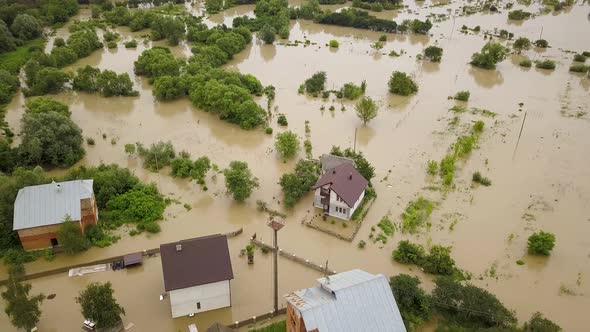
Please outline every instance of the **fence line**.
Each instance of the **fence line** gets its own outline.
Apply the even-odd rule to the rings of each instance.
[[[303,265],[323,273],[326,272],[325,267],[322,265],[315,263],[308,259],[303,258],[279,248],[279,255],[295,262]],[[275,251],[274,247],[271,246],[263,242],[253,238],[250,239],[251,243],[262,248],[264,248],[270,251]],[[336,274],[336,271],[332,270],[328,270],[327,273],[330,275]]]
[[[280,308],[275,314],[274,310],[264,314],[256,316],[253,316],[247,319],[239,321],[237,321],[229,325],[228,326],[228,327],[233,328],[238,328],[255,323],[259,322],[263,320],[273,318],[277,316],[286,314],[286,307],[284,308]]]

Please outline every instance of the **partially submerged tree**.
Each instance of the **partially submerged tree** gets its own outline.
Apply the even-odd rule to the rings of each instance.
[[[408,96],[417,92],[418,90],[418,85],[414,82],[410,76],[403,72],[395,71],[392,74],[388,83],[389,89],[391,93],[404,96]]]
[[[19,329],[24,329],[28,331],[35,327],[41,315],[40,306],[45,297],[42,293],[34,296],[29,295],[30,291],[32,287],[30,283],[26,283],[21,281],[24,271],[24,267],[20,265],[9,267],[9,275],[6,284],[6,290],[1,294],[6,303],[5,311],[11,321],[12,325]]]
[[[253,176],[246,162],[238,161],[232,161],[228,168],[224,169],[223,173],[225,177],[225,184],[228,191],[236,201],[241,202],[248,198],[251,194],[254,188],[259,186],[257,178]]]
[[[417,326],[426,321],[430,318],[431,310],[430,297],[420,286],[420,281],[418,277],[412,276],[405,274],[400,274],[400,275],[390,278],[390,286],[399,309],[405,324],[409,331],[414,327]]]
[[[508,49],[502,45],[498,43],[494,42],[489,42],[483,46],[481,52],[473,54],[471,64],[477,67],[488,69],[495,69],[496,64],[504,60],[508,54]]]
[[[58,242],[61,247],[65,253],[71,255],[87,250],[91,246],[88,240],[83,234],[79,222],[72,221],[69,215],[65,219],[58,230],[57,235]]]
[[[123,307],[119,305],[113,295],[114,291],[111,286],[110,282],[102,284],[98,283],[92,283],[86,287],[86,289],[80,292],[78,297],[76,297],[76,302],[80,304],[84,318],[92,320],[98,328],[109,327],[113,327],[121,322],[121,314],[125,315],[125,311]]]
[[[524,37],[518,37],[520,38],[516,39],[513,45],[514,49],[516,49],[518,52],[520,54],[522,50],[526,50],[530,48],[531,44],[530,40],[528,38]]]
[[[356,114],[365,124],[369,121],[376,117],[378,113],[378,107],[372,98],[368,97],[363,97],[355,106]]]
[[[533,234],[528,238],[528,253],[535,255],[543,255],[548,256],[554,247],[556,238],[554,234],[548,232],[540,231]]]
[[[291,131],[288,131],[283,133],[277,134],[275,143],[275,147],[278,152],[284,159],[288,159],[294,157],[297,153],[300,147],[299,139],[296,134]]]
[[[284,202],[287,207],[292,207],[306,194],[317,181],[319,177],[319,166],[316,162],[309,160],[301,160],[297,162],[294,173],[287,173],[282,175],[280,179],[280,183],[284,196]]]

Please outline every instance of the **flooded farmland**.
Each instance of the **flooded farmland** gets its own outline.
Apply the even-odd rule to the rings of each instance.
[[[471,282],[492,292],[523,322],[538,310],[567,331],[585,331],[590,324],[590,244],[590,78],[568,72],[574,52],[590,51],[590,5],[579,2],[557,14],[543,14],[520,23],[507,20],[507,9],[500,13],[481,12],[468,16],[459,15],[462,2],[443,4],[437,1],[405,2],[409,9],[376,13],[380,17],[390,19],[426,18],[429,13],[450,14],[446,20],[434,23],[429,35],[389,34],[383,50],[377,51],[370,47],[383,33],[291,20],[289,40],[310,40],[309,46],[266,45],[256,39],[225,68],[255,75],[263,84],[276,86],[275,111],[287,115],[290,130],[305,138],[305,121],[309,121],[314,158],[329,151],[332,146],[357,147],[377,169],[373,184],[378,195],[352,244],[302,225],[315,214],[310,193],[289,212],[285,226],[279,233],[279,247],[316,262],[329,261],[329,267],[339,272],[355,268],[391,276],[401,273],[416,274],[431,288],[433,278],[414,267],[395,263],[390,257],[399,240],[410,239],[419,243],[452,246],[452,256],[460,268],[473,274]],[[294,168],[296,160],[284,162],[274,150],[274,137],[259,130],[243,130],[193,106],[187,98],[169,102],[156,101],[148,80],[133,73],[133,63],[144,49],[163,44],[149,42],[134,49],[98,50],[67,69],[88,65],[131,75],[139,97],[106,97],[67,90],[54,97],[70,106],[72,119],[97,145],[85,146],[86,156],[77,165],[116,163],[133,171],[144,182],[154,182],[162,193],[178,202],[167,207],[160,234],[129,236],[124,228],[119,231],[122,238],[109,248],[93,249],[73,257],[58,255],[54,261],[39,260],[25,266],[30,273],[157,247],[162,243],[243,228],[244,234],[229,240],[235,278],[232,282],[232,307],[173,320],[168,303],[157,298],[164,292],[160,257],[147,259],[143,267],[126,271],[111,271],[69,278],[64,274],[32,280],[33,291],[57,296],[43,303],[39,331],[79,331],[82,317],[74,297],[91,281],[111,281],[118,301],[126,309],[125,323],[134,322],[136,331],[183,331],[193,321],[201,331],[217,320],[227,324],[272,310],[271,258],[257,250],[254,266],[238,255],[255,232],[262,241],[271,241],[271,231],[266,225],[267,215],[256,210],[256,199],[280,210],[282,195],[277,179]],[[155,174],[143,168],[139,158],[125,154],[123,145],[138,142],[146,145],[160,141],[171,141],[177,151],[185,150],[195,157],[206,155],[222,169],[233,160],[246,161],[259,182],[259,187],[243,205],[226,196],[222,174],[209,173],[206,192],[197,183],[171,177],[168,167]],[[367,82],[366,94],[378,101],[380,112],[367,126],[355,116],[354,102],[310,97],[297,94],[298,85],[317,71],[326,71],[329,89],[337,89],[347,82]],[[430,190],[436,180],[426,175],[427,160],[440,160],[459,135],[465,132],[475,119],[484,121],[487,126],[471,156],[458,164],[454,191]],[[469,66],[470,56],[485,44],[482,32],[503,29],[532,40],[541,36],[549,41],[551,48],[525,50],[522,55],[512,54],[492,71]],[[371,227],[387,214],[397,223],[406,204],[421,195],[437,202],[429,228],[413,235],[397,233],[383,246],[368,240]],[[314,285],[320,273],[284,259],[279,259],[279,295]],[[556,234],[556,247],[547,259],[526,255],[527,236],[540,229]],[[447,99],[461,89],[472,92],[467,106],[497,112],[494,118],[463,113],[456,128],[447,124],[455,114],[448,110],[459,102]],[[387,80],[395,69],[412,75],[419,86],[419,92],[409,98],[388,93]],[[253,15],[254,6],[238,6],[207,18],[207,24],[230,24],[234,16]],[[25,97],[21,94],[11,102],[5,119],[18,135]],[[555,71],[518,66],[524,55],[532,60],[549,58],[558,62]],[[416,58],[426,46],[436,45],[445,49],[440,64]],[[479,169],[494,181],[491,187],[472,187],[471,175]],[[176,56],[190,56],[190,45],[183,43],[171,49]],[[461,25],[482,27],[481,33],[460,33]],[[123,40],[142,35],[119,27]],[[14,330],[4,315],[0,322],[0,331]],[[324,45],[336,38],[341,45],[336,51]],[[356,247],[360,239],[369,242],[364,250]],[[286,130],[272,120],[274,133]],[[56,36],[67,36],[67,26],[58,30]],[[199,15],[201,4],[187,7]],[[89,16],[89,10],[82,9],[79,20]],[[397,58],[388,55],[391,50],[402,54]],[[351,4],[326,6],[337,9]]]

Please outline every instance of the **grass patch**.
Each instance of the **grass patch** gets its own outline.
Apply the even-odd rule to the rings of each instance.
[[[528,59],[527,59],[520,61],[519,66],[527,68],[530,68],[532,65],[532,61]]]
[[[37,38],[26,43],[19,47],[15,50],[10,52],[0,53],[0,68],[3,68],[14,74],[19,72],[20,68],[30,59],[32,53],[36,50],[43,50],[45,45],[46,40],[43,38]]]
[[[488,178],[481,175],[479,171],[477,171],[473,174],[472,179],[472,181],[475,182],[479,183],[482,185],[486,186],[490,186],[492,182]]]
[[[368,208],[366,207],[368,203],[368,202],[377,197],[376,193],[373,188],[369,187],[366,191],[363,199],[357,208],[352,215],[351,218],[354,221],[362,221],[368,212]]]
[[[556,64],[555,61],[549,60],[545,60],[541,61],[537,61],[536,63],[536,67],[542,69],[553,70],[556,68]]]
[[[405,234],[405,232],[415,233],[419,227],[423,226],[429,218],[435,206],[435,203],[431,201],[420,196],[415,200],[410,202],[404,211],[401,215],[402,221],[402,230]]]
[[[469,100],[470,96],[470,92],[468,91],[460,91],[456,93],[454,97],[455,100],[465,101],[466,102]]]
[[[388,236],[392,236],[393,235],[395,231],[395,227],[392,222],[389,218],[388,216],[384,216],[380,221],[377,226],[381,229],[384,234]]]

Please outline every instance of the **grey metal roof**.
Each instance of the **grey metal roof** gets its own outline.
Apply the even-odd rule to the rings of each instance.
[[[304,321],[306,330],[310,331],[317,329],[321,332],[339,331],[357,331],[406,332],[405,326],[386,277],[380,274],[375,275],[356,269],[330,276],[329,281],[325,278],[318,279],[319,286],[297,291],[286,296],[287,301],[300,313]]]
[[[322,173],[325,173],[326,171],[336,167],[344,163],[346,163],[350,164],[354,166],[354,161],[351,159],[343,157],[333,155],[329,154],[324,154],[320,156],[320,162],[322,169]]]
[[[49,184],[25,187],[19,190],[14,205],[14,215],[13,230],[17,230],[62,223],[67,214],[73,220],[81,220],[81,204],[80,200],[92,197],[93,193],[93,180],[89,180],[77,180],[57,183],[53,182]]]

